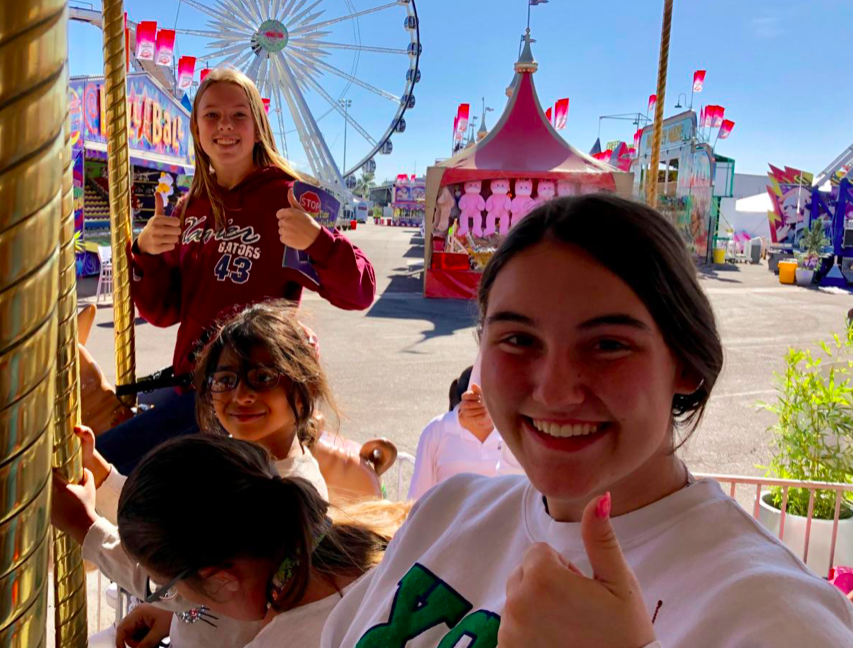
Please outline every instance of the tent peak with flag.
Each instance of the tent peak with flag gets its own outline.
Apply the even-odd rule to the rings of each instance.
[[[503,113],[488,135],[475,145],[432,167],[428,176],[427,196],[437,195],[439,187],[469,180],[485,180],[503,178],[565,179],[607,190],[617,190],[620,194],[631,196],[631,175],[622,173],[576,149],[566,142],[548,121],[541,107],[532,76],[539,69],[532,54],[530,33],[526,32],[524,49],[514,67],[516,71],[511,92]]]

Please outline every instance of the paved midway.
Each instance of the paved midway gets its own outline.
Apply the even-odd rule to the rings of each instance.
[[[351,240],[365,251],[376,268],[378,287],[376,303],[365,312],[347,312],[336,309],[313,293],[306,293],[301,310],[304,321],[316,331],[320,340],[322,358],[343,414],[342,434],[361,441],[378,435],[390,437],[402,451],[414,453],[420,431],[430,419],[446,410],[449,382],[475,358],[474,303],[423,299],[422,295],[423,240],[415,230],[367,224],[350,233]],[[758,400],[773,400],[773,370],[779,370],[788,345],[814,345],[843,330],[845,314],[853,302],[849,293],[840,294],[780,285],[764,264],[757,266],[738,265],[701,273],[702,283],[715,306],[726,351],[726,366],[700,428],[683,452],[694,471],[761,475],[755,464],[765,464],[770,456],[768,428],[774,417],[756,407]],[[142,376],[170,364],[176,329],[159,329],[137,319],[138,375]],[[112,308],[102,302],[88,347],[112,381],[113,375]],[[95,283],[91,278],[80,283],[81,303],[93,301]]]

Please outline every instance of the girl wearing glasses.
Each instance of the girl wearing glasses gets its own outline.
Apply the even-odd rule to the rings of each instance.
[[[316,416],[322,409],[337,418],[335,403],[318,357],[313,335],[297,321],[293,304],[280,300],[251,306],[225,322],[198,358],[195,377],[197,417],[202,431],[257,443],[268,451],[280,476],[301,478],[310,482],[323,499],[328,500],[327,487],[311,449],[318,435]],[[71,534],[82,545],[84,557],[94,563],[111,579],[141,600],[145,600],[155,590],[148,573],[127,556],[115,528],[117,502],[127,480],[93,448],[91,432],[80,430],[78,434],[84,445],[84,464],[89,472],[87,486],[67,485],[56,479],[52,515],[54,525]],[[203,618],[185,615],[174,618],[151,611],[148,615],[159,627],[172,628],[170,635],[175,648],[243,645],[257,633],[259,626],[219,618],[214,629]],[[88,486],[97,489],[97,512],[82,505],[80,499]],[[169,610],[184,611],[191,606],[177,598],[168,603]]]
[[[791,648],[853,645],[853,609],[839,590],[813,573],[712,481],[695,479],[675,451],[700,421],[723,365],[723,352],[711,306],[698,282],[692,260],[677,230],[654,209],[614,197],[596,195],[555,200],[535,210],[510,232],[485,269],[479,289],[481,379],[488,413],[527,476],[507,477],[453,476],[419,500],[378,566],[352,587],[324,626],[321,648],[442,648],[467,644],[480,648],[644,648]]]

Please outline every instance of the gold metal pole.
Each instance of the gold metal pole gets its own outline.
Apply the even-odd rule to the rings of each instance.
[[[116,372],[116,386],[135,382],[135,340],[134,319],[135,311],[130,292],[130,269],[125,248],[131,240],[132,232],[130,212],[130,185],[126,88],[126,69],[123,0],[104,0],[103,5],[104,64],[110,212],[111,242],[112,247],[114,323]],[[121,399],[129,406],[135,405],[135,398],[131,396]]]
[[[65,0],[22,0],[0,3],[0,647],[30,648],[45,645],[50,480],[57,335],[57,303],[59,259],[58,237],[61,209],[63,128],[67,101],[67,18]]]
[[[673,0],[665,0],[660,52],[657,90],[650,166],[648,172],[646,180],[646,203],[653,207],[657,207],[658,166],[659,168],[663,115],[664,111],[666,84],[673,4]]]
[[[80,392],[77,332],[76,255],[74,240],[75,221],[74,216],[73,177],[70,115],[66,114],[64,133],[62,199],[62,220],[59,233],[60,250],[58,304],[58,330],[56,390],[54,414],[53,467],[59,470],[67,480],[77,483],[83,478],[83,470],[80,444],[73,432],[73,426],[79,423]],[[86,577],[81,548],[70,536],[54,528],[53,533],[55,630],[55,648],[85,648],[87,641]]]

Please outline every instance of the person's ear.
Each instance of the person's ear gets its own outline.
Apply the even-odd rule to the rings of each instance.
[[[676,374],[675,387],[675,393],[684,396],[692,394],[701,388],[704,383],[704,379],[699,376],[695,371],[683,365],[680,365]]]
[[[232,595],[236,593],[240,590],[240,579],[233,570],[227,568],[209,567],[199,570],[198,575],[204,582],[207,593],[211,595]]]

